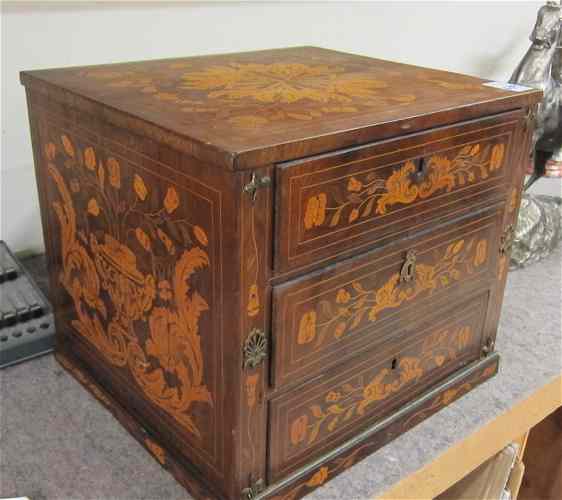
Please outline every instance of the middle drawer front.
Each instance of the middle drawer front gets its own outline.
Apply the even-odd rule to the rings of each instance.
[[[430,311],[444,309],[450,301],[461,297],[473,290],[490,288],[495,277],[504,205],[500,204],[472,216],[411,239],[402,240],[385,248],[331,266],[322,271],[273,288],[273,335],[274,345],[272,383],[274,387],[290,386],[321,373],[367,349],[384,347],[395,342],[405,326],[418,322]]]

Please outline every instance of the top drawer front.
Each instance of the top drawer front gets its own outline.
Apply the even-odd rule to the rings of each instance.
[[[419,229],[451,215],[504,196],[510,166],[513,162],[514,138],[521,112],[512,112],[497,116],[363,147],[279,165],[277,172],[279,208],[278,212],[275,266],[278,273],[324,262],[330,258],[348,256],[355,250],[386,239],[413,228]]]

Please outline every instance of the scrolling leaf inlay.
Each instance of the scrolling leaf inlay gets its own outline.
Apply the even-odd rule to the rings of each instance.
[[[314,443],[322,431],[330,433],[335,430],[342,424],[354,418],[363,416],[370,405],[383,400],[400,391],[407,385],[415,384],[431,370],[442,367],[445,363],[456,359],[466,348],[474,335],[470,326],[465,325],[459,327],[452,331],[445,329],[436,331],[424,340],[420,357],[412,356],[400,358],[397,369],[385,368],[379,371],[368,383],[355,386],[350,383],[346,383],[341,386],[330,391],[325,395],[323,404],[315,404],[309,407],[307,411],[293,421],[290,430],[290,440],[293,446],[298,446],[305,441],[309,445]]]
[[[377,177],[375,173],[371,172],[359,177],[353,175],[347,179],[345,188],[344,201],[336,204],[330,204],[327,193],[321,192],[307,199],[303,220],[305,231],[320,226],[336,227],[342,224],[350,224],[373,215],[385,215],[393,205],[407,205],[421,199],[425,199],[440,191],[449,192],[455,188],[488,178],[492,172],[502,168],[506,146],[502,143],[482,145],[478,144],[464,146],[452,157],[433,155],[427,159],[426,174],[420,183],[413,180],[418,168],[411,159],[398,168],[386,179]]]
[[[77,318],[70,323],[84,338],[88,339],[111,364],[129,370],[150,401],[169,413],[188,431],[199,437],[201,433],[189,412],[194,402],[213,405],[212,397],[204,382],[204,367],[199,330],[199,318],[209,307],[207,302],[190,284],[192,276],[208,267],[210,263],[207,251],[208,239],[205,230],[176,216],[182,198],[175,188],[169,185],[158,210],[149,212],[147,207],[153,207],[157,201],[141,176],[136,173],[128,186],[117,158],[109,157],[102,161],[94,147],[79,148],[69,136],[62,134],[60,143],[48,142],[44,148],[48,172],[58,191],[59,198],[51,203],[60,224],[61,235],[62,271],[58,279],[73,301]],[[137,243],[150,265],[151,272],[143,272],[138,268],[137,255],[132,249]],[[177,243],[177,235],[183,235],[182,248]]]
[[[347,286],[338,289],[333,298],[321,300],[315,309],[306,310],[301,317],[296,341],[300,346],[315,341],[314,349],[320,348],[324,343],[327,336],[339,339],[360,327],[364,321],[375,322],[383,311],[400,307],[403,303],[411,301],[425,294],[430,294],[439,289],[444,288],[472,273],[486,262],[488,255],[488,243],[486,239],[471,238],[467,243],[464,239],[456,240],[448,245],[443,254],[437,258],[436,263],[431,265],[418,262],[415,267],[415,279],[409,282],[401,282],[400,272],[394,273],[380,288],[368,289],[358,279]]]

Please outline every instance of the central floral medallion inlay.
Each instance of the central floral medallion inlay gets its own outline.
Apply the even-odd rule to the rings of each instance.
[[[305,99],[323,103],[333,102],[338,103],[349,103],[355,97],[374,98],[376,90],[388,86],[385,82],[370,78],[366,75],[345,73],[342,68],[319,65],[312,66],[299,63],[249,64],[232,63],[226,66],[213,66],[197,72],[186,73],[183,78],[185,88],[208,91],[208,98],[224,98],[234,100],[248,98],[264,103],[272,103],[276,102],[289,104]]]
[[[195,121],[203,119],[205,124],[212,123],[213,128],[227,126],[231,134],[239,129],[260,134],[265,126],[286,121],[302,121],[307,122],[332,116],[382,109],[386,106],[405,106],[417,100],[414,94],[402,92],[391,83],[397,75],[380,68],[375,69],[364,65],[326,64],[319,62],[304,62],[294,61],[262,63],[237,61],[208,63],[187,60],[173,63],[164,61],[152,63],[150,67],[138,66],[117,67],[110,70],[105,67],[79,69],[77,73],[78,78],[94,79],[102,83],[104,87],[126,93],[133,91],[156,102],[149,104],[150,108],[163,106],[188,115]]]

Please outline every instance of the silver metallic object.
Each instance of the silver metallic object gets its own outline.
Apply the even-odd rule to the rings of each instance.
[[[532,178],[527,187],[545,172],[550,164],[552,176],[558,177],[562,175],[562,132],[562,67],[561,6],[556,2],[550,1],[539,9],[535,26],[530,37],[532,44],[512,75],[510,82],[536,88],[542,90],[544,94],[543,100],[538,106],[535,131],[533,137],[534,165]]]
[[[532,44],[512,75],[510,82],[536,88],[543,91],[544,97],[537,110],[535,128],[532,145],[532,156],[529,160],[531,177],[525,186],[527,190],[540,176],[562,177],[562,31],[561,8],[557,2],[550,1],[539,9],[536,22],[530,37]],[[520,268],[540,260],[550,254],[562,239],[562,199],[546,196],[538,196],[524,193],[512,244],[510,268]]]
[[[520,211],[511,250],[510,268],[520,268],[540,260],[549,255],[562,239],[562,198],[524,193],[522,198]]]

